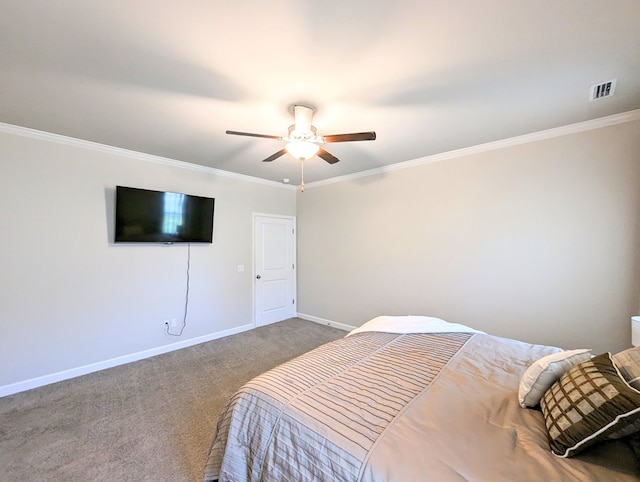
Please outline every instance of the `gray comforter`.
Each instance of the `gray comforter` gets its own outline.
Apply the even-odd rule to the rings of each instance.
[[[535,360],[557,349],[480,334],[462,333],[423,334],[373,333],[356,334],[328,344],[257,377],[239,390],[229,402],[219,421],[205,474],[205,481],[399,481],[575,481],[640,480],[640,471],[631,449],[624,440],[602,443],[571,459],[562,459],[551,455],[541,413],[518,406],[517,389],[522,372]]]

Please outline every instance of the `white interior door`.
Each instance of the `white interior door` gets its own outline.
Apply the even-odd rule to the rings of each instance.
[[[254,265],[255,321],[256,327],[280,321],[296,316],[295,253],[295,218],[282,216],[254,215],[254,243],[255,261]]]

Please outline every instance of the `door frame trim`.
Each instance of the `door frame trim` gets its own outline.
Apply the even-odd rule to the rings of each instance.
[[[295,314],[297,317],[297,266],[297,221],[296,216],[253,212],[252,215],[252,296],[252,322],[253,328],[257,328],[257,317],[256,310],[257,306],[256,299],[256,285],[255,280],[257,275],[256,270],[256,234],[255,230],[257,217],[267,217],[281,219],[292,220],[294,232],[292,253],[294,266],[293,281],[293,295],[295,302],[294,316]]]

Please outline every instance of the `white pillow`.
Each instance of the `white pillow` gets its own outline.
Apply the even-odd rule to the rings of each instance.
[[[545,392],[567,371],[575,365],[591,358],[591,349],[578,349],[555,353],[541,358],[535,362],[526,370],[521,379],[520,383],[518,396],[520,405],[524,408],[537,406]]]

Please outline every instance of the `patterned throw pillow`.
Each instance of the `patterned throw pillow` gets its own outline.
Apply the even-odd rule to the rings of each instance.
[[[614,363],[628,383],[634,388],[640,390],[640,347],[636,347],[622,351],[613,356]]]
[[[640,347],[635,347],[623,351],[613,355],[613,360],[614,364],[618,369],[621,374],[630,386],[640,391]],[[612,439],[620,438],[634,433],[640,431],[640,418],[634,424],[626,427],[606,437]]]
[[[550,440],[551,451],[559,457],[571,457],[595,443],[606,438],[610,435],[625,429],[640,418],[640,392],[630,387],[617,371],[608,352],[576,365],[567,372],[546,391],[541,401],[541,407]]]

